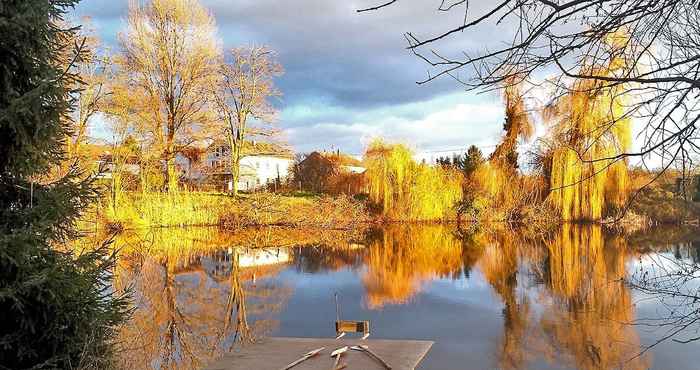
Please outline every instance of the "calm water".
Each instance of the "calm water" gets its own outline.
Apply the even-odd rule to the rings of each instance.
[[[693,321],[700,302],[672,295],[673,291],[693,292],[697,285],[691,272],[681,284],[667,276],[694,264],[700,248],[692,232],[672,230],[657,231],[625,238],[604,232],[600,227],[566,226],[548,235],[528,235],[511,230],[459,231],[449,226],[392,226],[384,229],[351,233],[272,229],[225,233],[210,229],[175,229],[123,234],[117,242],[123,249],[115,276],[115,286],[119,291],[131,286],[137,307],[130,323],[121,329],[124,368],[199,368],[248,339],[269,336],[334,337],[335,306],[333,296],[338,292],[342,319],[371,321],[372,338],[423,339],[436,341],[420,369],[698,369],[699,342],[682,344],[669,339],[643,351],[685,323],[692,324],[672,338],[683,340],[698,336]],[[654,288],[649,291],[629,287],[628,282]]]

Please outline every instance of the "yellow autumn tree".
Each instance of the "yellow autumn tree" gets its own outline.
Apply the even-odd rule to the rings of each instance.
[[[119,36],[122,52],[114,59],[117,67],[112,108],[124,116],[150,145],[146,145],[163,163],[165,182],[169,191],[177,190],[177,176],[175,164],[175,156],[194,142],[211,121],[208,107],[210,87],[216,83],[216,70],[220,49],[213,17],[197,0],[152,0],[142,5],[134,0],[130,4],[126,30]]]
[[[439,220],[453,217],[455,213],[455,205],[461,198],[462,191],[461,187],[462,175],[458,171],[416,163],[411,152],[405,145],[397,144],[387,144],[379,140],[375,140],[368,147],[363,158],[366,166],[365,178],[368,187],[370,200],[376,204],[385,218],[392,220],[409,220],[418,221]]]
[[[468,182],[468,207],[462,210],[472,218],[477,219],[520,221],[524,218],[527,208],[540,202],[539,187],[536,182],[522,177],[518,170],[518,154],[517,150],[519,142],[530,139],[534,133],[534,126],[527,110],[520,83],[512,78],[505,81],[503,91],[503,96],[505,107],[505,119],[503,136],[488,161],[479,165],[471,175]]]
[[[626,200],[628,184],[627,161],[618,156],[629,150],[631,145],[631,119],[625,115],[625,100],[621,93],[627,87],[618,84],[611,86],[603,80],[581,79],[575,81],[568,94],[558,99],[545,109],[544,118],[551,123],[552,143],[549,155],[551,159],[549,178],[552,191],[549,196],[560,212],[563,220],[599,220],[611,211],[622,206]],[[581,74],[591,74],[605,77],[617,74],[625,65],[624,54],[612,54],[608,64],[603,66],[583,67],[588,70]],[[608,36],[608,43],[613,50],[618,50],[627,37],[624,31]]]
[[[490,162],[498,165],[505,170],[513,171],[518,168],[518,158],[517,147],[519,140],[529,140],[534,135],[534,126],[527,110],[520,83],[513,78],[510,78],[505,81],[505,86],[503,90],[503,97],[506,108],[505,115],[505,122],[503,128],[504,134],[501,140],[489,158]]]
[[[283,71],[281,64],[277,62],[275,53],[266,46],[235,48],[231,50],[231,63],[221,63],[218,70],[221,78],[212,95],[215,109],[228,145],[226,152],[229,158],[232,184],[232,193],[237,196],[238,192],[240,173],[240,163],[246,144],[260,137],[269,137],[274,135],[278,132],[271,126],[276,115],[276,110],[269,100],[274,97],[278,97],[282,94],[275,88],[273,78],[281,75]]]

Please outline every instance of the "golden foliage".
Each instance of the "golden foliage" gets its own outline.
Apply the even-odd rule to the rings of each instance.
[[[193,192],[182,191],[174,193],[146,192],[124,192],[110,201],[118,204],[108,203],[103,215],[105,223],[122,228],[138,228],[184,226],[210,226],[217,225],[229,228],[237,228],[266,225],[337,228],[349,228],[368,221],[368,215],[362,203],[345,196],[333,197],[293,197],[267,193],[258,193],[243,197],[234,197],[217,193]]]
[[[503,96],[506,107],[504,129],[504,135],[501,141],[490,156],[489,161],[504,168],[514,169],[518,167],[517,158],[518,158],[517,149],[518,140],[522,139],[529,140],[534,134],[534,126],[527,111],[524,99],[518,82],[514,78],[510,78],[505,81],[505,86],[503,90]]]
[[[365,175],[369,192],[370,200],[380,207],[382,216],[390,220],[423,221],[448,219],[454,217],[456,204],[461,198],[462,191],[461,187],[462,175],[458,171],[416,163],[413,159],[411,151],[405,146],[400,144],[391,145],[375,139],[368,147],[365,153],[364,160],[366,167]]]
[[[627,161],[614,158],[630,149],[631,141],[631,122],[629,117],[624,116],[625,99],[621,94],[623,86],[608,86],[604,82],[592,80],[577,80],[568,95],[559,99],[545,111],[545,119],[554,122],[552,129],[553,141],[549,155],[551,159],[551,171],[549,175],[552,190],[550,198],[560,211],[563,220],[599,220],[611,211],[622,206],[626,200],[628,189]],[[591,70],[594,75],[611,76],[619,71],[623,56],[612,57],[607,66],[583,67]]]
[[[474,220],[507,221],[523,221],[528,218],[543,219],[550,215],[548,204],[543,203],[542,190],[542,183],[535,177],[523,176],[518,170],[518,155],[517,150],[518,140],[529,140],[534,133],[534,128],[518,83],[512,79],[508,79],[503,91],[506,108],[506,121],[504,125],[504,135],[487,162],[479,165],[471,174],[466,184],[465,206],[461,211]]]
[[[527,221],[531,223],[550,223],[555,215],[549,203],[544,201],[545,185],[540,177],[532,176],[523,176],[515,169],[499,161],[482,163],[471,175],[466,185],[468,194],[468,206],[461,211],[473,220],[522,222]]]
[[[147,148],[160,160],[164,160],[167,164],[164,175],[169,190],[177,190],[177,176],[174,160],[176,153],[193,142],[204,133],[211,119],[207,106],[210,87],[216,83],[217,77],[215,67],[220,54],[220,46],[216,36],[215,24],[212,15],[196,0],[152,0],[145,4],[134,1],[130,3],[126,32],[120,35],[121,53],[113,59],[118,70],[113,83],[113,92],[109,113],[128,125],[144,139],[148,141]]]

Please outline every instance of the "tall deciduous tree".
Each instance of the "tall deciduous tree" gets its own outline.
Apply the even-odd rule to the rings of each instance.
[[[518,168],[518,157],[517,146],[519,140],[528,140],[534,135],[534,127],[526,108],[523,96],[517,83],[508,81],[503,92],[504,96],[504,100],[506,107],[504,128],[504,134],[501,141],[496,147],[489,159],[492,163],[496,163],[504,169],[512,172]]]
[[[210,88],[216,81],[216,67],[220,51],[214,20],[208,11],[196,0],[153,0],[144,6],[131,1],[128,18],[128,27],[120,37],[122,52],[115,60],[120,75],[115,90],[114,102],[130,115],[129,119],[137,130],[152,142],[153,150],[159,151],[164,165],[165,183],[170,192],[177,188],[177,178],[175,159],[178,152],[192,144],[211,121],[207,107]]]
[[[230,163],[234,196],[238,191],[238,181],[240,173],[240,162],[246,141],[250,141],[255,137],[272,135],[275,131],[271,126],[276,112],[269,100],[274,97],[279,96],[280,92],[275,88],[273,78],[282,74],[283,70],[281,65],[277,62],[273,51],[266,47],[244,47],[231,50],[232,62],[221,64],[219,68],[220,81],[214,94],[217,111],[225,132],[230,150]],[[255,125],[250,124],[251,119],[255,120]]]
[[[74,38],[76,28],[62,28],[62,19],[67,10],[77,4],[76,0],[7,0],[0,5],[0,119],[0,318],[0,367],[9,369],[82,368],[106,368],[109,364],[110,341],[114,328],[124,317],[124,300],[113,299],[109,283],[112,261],[105,248],[76,255],[59,248],[78,236],[75,221],[96,195],[89,179],[84,179],[74,170],[51,182],[36,181],[62,162],[65,157],[65,138],[70,136],[70,114],[76,103],[74,86],[79,80],[70,67],[62,63],[62,55],[72,55],[75,62],[81,52],[79,45],[67,51],[65,40]]]
[[[100,47],[100,41],[93,30],[89,28],[88,19],[84,19],[80,31],[75,34],[73,40],[66,40],[72,43],[79,42],[85,46],[85,50],[80,57],[71,67],[76,75],[80,78],[80,82],[74,86],[77,106],[72,115],[72,126],[71,135],[67,143],[67,159],[72,162],[81,156],[81,147],[87,139],[88,124],[90,120],[103,109],[108,92],[107,84],[109,77],[110,61],[108,56],[102,54]]]

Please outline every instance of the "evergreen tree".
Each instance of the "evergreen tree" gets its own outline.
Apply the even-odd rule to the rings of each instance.
[[[0,368],[16,369],[35,368],[69,368],[106,367],[114,328],[124,317],[125,299],[112,297],[109,282],[113,258],[105,246],[77,255],[59,248],[77,237],[75,222],[81,212],[97,196],[90,181],[73,169],[64,177],[48,181],[45,176],[64,158],[65,139],[69,136],[69,121],[76,91],[70,91],[69,86],[75,86],[78,77],[70,73],[67,66],[78,50],[68,49],[76,29],[62,29],[59,25],[65,12],[74,6],[77,0],[3,0],[0,6],[0,139],[0,318]]]
[[[471,175],[484,161],[483,155],[480,149],[474,145],[471,145],[468,149],[465,155],[460,167],[465,175],[467,177]]]

